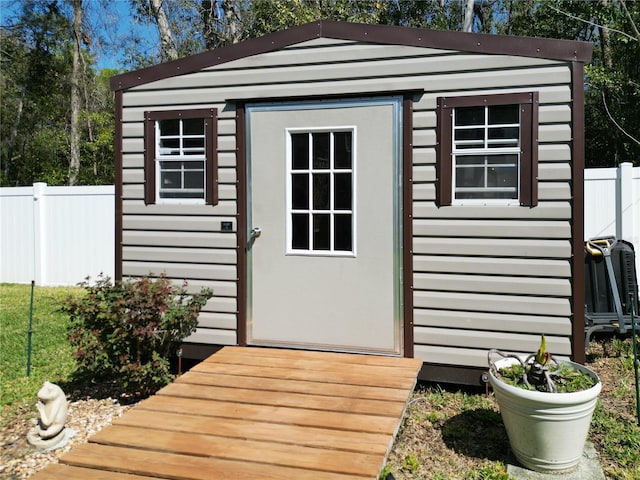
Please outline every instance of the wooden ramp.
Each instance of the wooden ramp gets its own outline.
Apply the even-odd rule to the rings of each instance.
[[[150,398],[143,401],[110,426],[93,436],[88,444],[78,445],[62,457],[59,464],[49,466],[34,477],[38,480],[62,479],[133,480],[156,478],[213,480],[218,479],[355,480],[376,479],[391,448],[422,362],[416,359],[289,350],[237,347],[225,347]]]

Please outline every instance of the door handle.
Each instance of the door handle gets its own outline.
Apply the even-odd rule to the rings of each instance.
[[[250,233],[250,240],[254,240],[256,238],[260,237],[260,236],[262,232],[260,227],[253,227]]]

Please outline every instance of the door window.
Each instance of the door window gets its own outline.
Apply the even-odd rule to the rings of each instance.
[[[334,254],[354,253],[354,129],[339,129],[316,131],[289,131],[289,154],[288,231],[289,253]]]

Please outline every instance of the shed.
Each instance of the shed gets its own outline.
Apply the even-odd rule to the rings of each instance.
[[[184,344],[184,357],[203,358],[223,345],[254,345],[415,357],[423,360],[422,379],[478,384],[487,364],[487,350],[494,347],[513,352],[534,352],[544,332],[552,353],[584,362],[583,213],[584,121],[584,63],[590,60],[591,45],[580,42],[320,21],[111,78],[116,100],[116,279],[163,273],[177,281],[187,280],[192,288],[211,287],[215,294],[200,314],[198,329]]]

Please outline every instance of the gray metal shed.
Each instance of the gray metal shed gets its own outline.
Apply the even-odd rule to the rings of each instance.
[[[185,357],[202,358],[222,345],[257,345],[406,356],[423,359],[422,379],[478,384],[489,347],[522,353],[535,350],[543,332],[553,353],[584,361],[583,235],[584,65],[592,54],[588,43],[321,21],[115,77],[110,82],[116,94],[116,278],[164,272],[171,278],[213,288],[214,295],[201,314],[198,330],[185,343]]]

